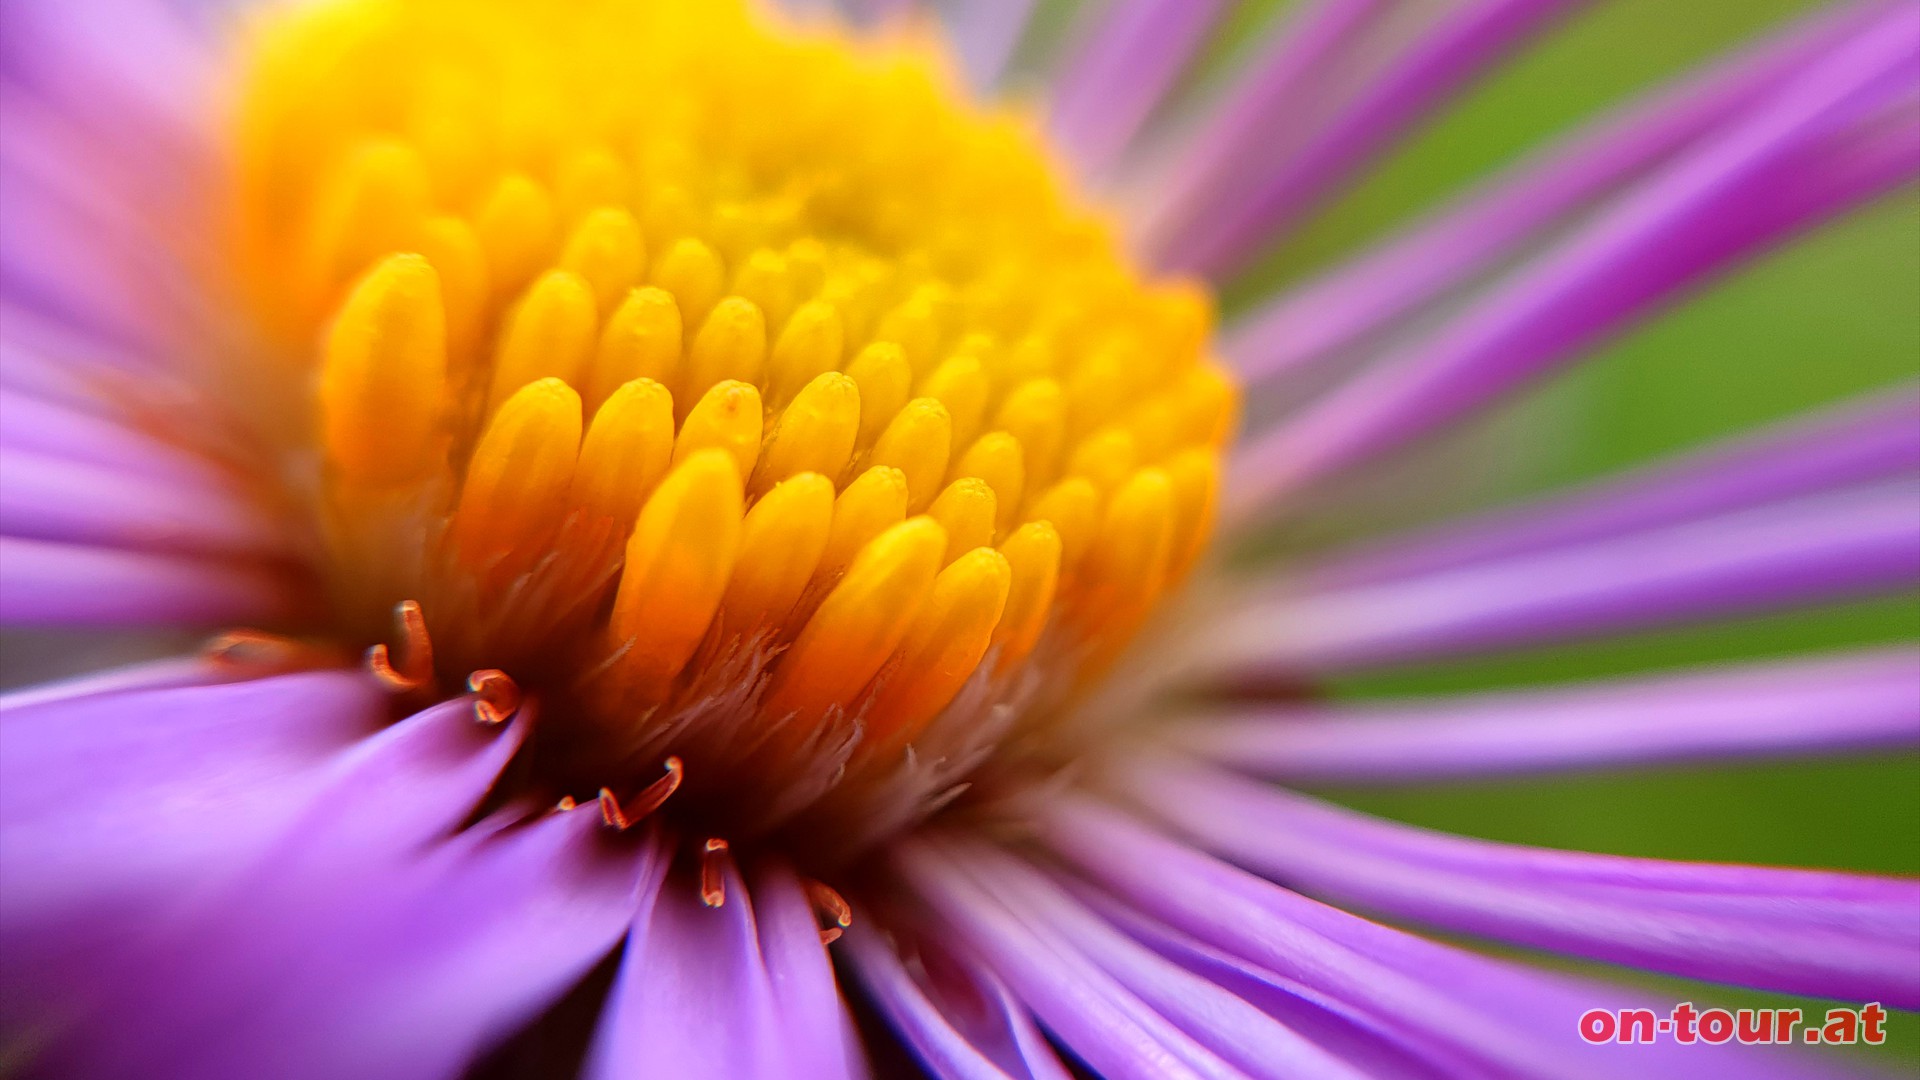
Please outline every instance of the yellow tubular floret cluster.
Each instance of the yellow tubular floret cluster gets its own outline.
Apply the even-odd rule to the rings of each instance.
[[[1075,204],[1023,119],[963,104],[929,50],[898,43],[886,49],[765,22],[733,4],[598,0],[537,8],[501,0],[398,0],[328,4],[263,27],[239,113],[237,259],[264,334],[316,379],[320,503],[336,600],[359,627],[401,599],[418,599],[450,665],[546,664],[614,727],[652,723],[712,688],[702,675],[750,650],[761,659],[751,706],[792,741],[837,716],[862,718],[855,764],[896,757],[977,678],[1011,678],[1049,656],[1068,686],[1124,642],[1205,547],[1236,391],[1208,354],[1210,301],[1191,285],[1147,281],[1130,266],[1103,220]]]

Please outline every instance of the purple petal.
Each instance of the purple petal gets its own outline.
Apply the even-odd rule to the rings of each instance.
[[[93,135],[150,164],[202,149],[209,141],[212,95],[221,67],[213,42],[185,16],[183,6],[158,0],[24,0],[7,5],[0,27],[0,71],[15,92],[64,111]]]
[[[1853,40],[1786,86],[1767,106],[1668,167],[1555,249],[1517,271],[1430,336],[1415,340],[1248,445],[1237,465],[1235,513],[1246,513],[1456,420],[1583,349],[1739,256],[1879,193],[1920,165],[1920,144],[1907,122],[1871,120],[1868,132],[1851,134],[1855,120],[1901,111],[1920,44],[1920,25],[1902,13]]]
[[[114,469],[123,474],[135,474],[163,479],[183,474],[197,476],[211,471],[207,464],[120,421],[11,388],[0,388],[0,450],[34,454]],[[0,365],[11,371],[11,364]]]
[[[1335,705],[1290,705],[1210,714],[1180,724],[1166,733],[1178,747],[1246,773],[1298,783],[1383,784],[1688,760],[1837,751],[1920,743],[1920,654],[1910,649],[1876,650],[1797,662],[1753,664],[1694,673],[1613,680],[1568,687]]]
[[[934,952],[930,943],[922,942],[916,956],[918,978],[901,959],[896,946],[858,915],[842,940],[850,958],[850,966],[881,1014],[923,1067],[940,1080],[1069,1080],[1068,1073],[1019,1003],[991,972],[960,958]]]
[[[823,973],[816,962],[797,967],[793,895],[775,896],[777,926],[770,937],[756,921],[755,904],[741,875],[729,865],[723,873],[724,904],[708,908],[690,875],[670,878],[654,903],[643,906],[635,918],[612,993],[604,1009],[586,1070],[594,1078],[711,1077],[791,1077],[795,1080],[860,1075],[861,1066],[845,1040],[845,1022],[836,1020],[828,1030],[800,1032],[793,1029],[805,1015],[790,1011],[798,993],[832,993],[817,981]],[[809,968],[811,991],[793,984],[794,977]],[[839,1006],[836,994],[831,1007],[815,1000],[810,1007],[823,1012]],[[774,878],[776,893],[795,884]],[[813,950],[823,949],[814,930]]]
[[[243,954],[231,973],[214,961],[195,959],[192,997],[171,995],[154,1003],[175,1027],[191,1019],[212,1020],[169,1066],[175,1075],[214,1080],[242,1080],[267,1075],[288,1080],[456,1078],[476,1057],[546,1009],[619,944],[639,903],[659,886],[666,860],[658,843],[638,849],[609,837],[596,808],[557,813],[521,828],[478,829],[448,842],[425,859],[331,883],[322,903],[289,907],[277,925],[251,928],[300,942],[300,955],[282,958],[269,969]],[[205,949],[240,953],[215,926]],[[146,1048],[129,1046],[128,1063],[136,1066]],[[209,985],[224,975],[223,994],[209,993]]]
[[[156,343],[168,318],[191,309],[195,278],[183,272],[186,253],[204,249],[204,237],[196,239],[191,227],[204,203],[177,167],[131,162],[125,142],[100,143],[78,130],[71,115],[12,93],[3,98],[5,123],[0,126],[0,199],[9,209],[0,226],[0,297],[50,315],[58,322],[87,328],[125,342]]]
[[[1218,0],[1120,0],[1100,13],[1096,24],[1055,85],[1049,125],[1055,141],[1087,174],[1098,175],[1111,168],[1197,53],[1225,6]]]
[[[153,1062],[185,1062],[191,1055],[209,1054],[205,1064],[182,1065],[179,1076],[209,1077],[243,1067],[249,1051],[226,1042],[248,1033],[234,1017],[283,1006],[286,994],[303,992],[289,972],[310,971],[317,986],[332,962],[349,960],[355,936],[370,933],[382,904],[420,904],[422,912],[444,909],[446,900],[409,894],[409,882],[427,882],[437,859],[461,859],[450,839],[470,817],[522,740],[528,720],[517,719],[503,731],[476,722],[471,698],[458,698],[435,706],[345,748],[313,781],[278,793],[285,801],[269,844],[228,875],[211,865],[206,885],[177,910],[117,910],[102,918],[103,928],[130,927],[134,944],[94,956],[85,973],[91,984],[47,1060],[53,1071],[74,1075],[151,1075]],[[362,952],[363,967],[391,962],[394,946],[390,941]],[[411,934],[422,947],[423,970],[435,960],[423,936]],[[359,969],[338,973],[350,985],[367,974]],[[292,1023],[311,1023],[313,1009],[306,1005]],[[239,1060],[213,1061],[230,1052]]]
[[[1594,1046],[1580,1040],[1575,1021],[1587,1009],[1635,1004],[1616,990],[1469,954],[1358,918],[1252,876],[1161,835],[1114,809],[1064,791],[1039,805],[1036,826],[1049,849],[1130,906],[1277,978],[1304,985],[1388,1030],[1453,1076],[1592,1076],[1699,1077],[1703,1068],[1751,1078],[1823,1075],[1790,1050],[1675,1044]]]
[[[117,550],[0,536],[0,623],[16,625],[157,626],[200,627],[239,624],[272,624],[284,621],[295,609],[295,600],[282,573],[247,562]]]
[[[906,886],[934,912],[950,934],[1000,977],[1059,1042],[1096,1073],[1111,1080],[1188,1080],[1198,1077],[1231,1078],[1239,1072],[1132,993],[1090,960],[1016,914],[987,886],[962,871],[948,852],[916,840],[897,845],[892,864]]]
[[[1920,579],[1920,505],[1910,482],[1810,499],[1533,555],[1525,555],[1378,584],[1259,598],[1195,642],[1194,664],[1209,673],[1328,671],[1415,662],[1844,599],[1909,587]]]
[[[1338,68],[1350,61],[1357,41],[1373,30],[1393,6],[1381,0],[1303,0],[1281,25],[1268,44],[1190,132],[1155,157],[1166,159],[1165,173],[1145,185],[1139,225],[1145,247],[1163,246],[1168,228],[1187,226],[1202,207],[1215,204],[1221,187],[1252,173],[1271,174],[1292,157],[1315,111],[1304,106],[1316,100],[1318,88],[1337,84]]]
[[[1255,383],[1333,358],[1565,222],[1570,215],[1751,107],[1762,95],[1886,8],[1876,6],[1816,15],[1706,71],[1647,94],[1486,181],[1468,195],[1364,255],[1311,282],[1290,290],[1230,327],[1221,347],[1247,381]]]
[[[751,876],[750,893],[758,928],[760,948],[778,1017],[784,1029],[785,1061],[807,1077],[862,1077],[867,1074],[857,1039],[850,1039],[851,1024],[812,906],[801,881],[788,866],[770,862],[756,868]]]
[[[952,47],[975,90],[988,97],[998,86],[1012,60],[1033,12],[1036,0],[947,0],[937,4]]]
[[[1020,859],[977,843],[939,843],[936,850],[1033,930],[1045,936],[1053,946],[1090,961],[1145,1005],[1250,1077],[1278,1078],[1305,1075],[1330,1079],[1362,1075],[1245,1000],[1157,954],[1115,929]]]
[[[1536,501],[1492,511],[1408,535],[1384,538],[1301,570],[1300,577],[1318,589],[1365,584],[1597,540],[1773,501],[1920,470],[1920,386],[1908,384],[1736,437]]]
[[[232,479],[219,477],[203,466],[162,477],[26,451],[0,451],[0,534],[27,539],[162,552],[270,556],[286,547],[282,529],[243,496]]]
[[[1223,171],[1240,174],[1212,194],[1216,197],[1166,228],[1154,262],[1168,269],[1198,273],[1217,280],[1231,273],[1394,144],[1395,140],[1432,114],[1514,50],[1578,6],[1580,0],[1474,0],[1451,13],[1334,118],[1278,172],[1246,172],[1230,166]]]
[[[1905,1009],[1920,1005],[1920,882],[1790,869],[1672,862],[1530,848],[1451,836],[1387,822],[1166,756],[1118,763],[1111,779],[1137,801],[1209,850],[1254,870],[1317,894],[1458,931],[1701,979],[1814,996],[1889,1003]]]
[[[1366,1076],[1403,1078],[1431,1078],[1451,1075],[1447,1067],[1390,1025],[1384,1025],[1314,989],[1210,945],[1166,923],[1133,909],[1097,886],[1063,872],[1055,872],[1060,884],[1100,917],[1159,954],[1258,1007],[1292,1029],[1300,1032]]]
[[[43,682],[0,694],[0,716],[45,704],[124,692],[206,686],[243,680],[249,677],[244,669],[233,668],[197,655],[150,660],[104,670],[94,670],[52,682]]]
[[[47,1007],[85,966],[81,959],[111,954],[151,919],[179,907],[205,883],[232,873],[265,850],[325,780],[328,766],[349,743],[371,732],[386,715],[386,695],[371,679],[358,672],[315,672],[218,685],[113,687],[92,679],[59,697],[10,698],[0,724],[0,863],[0,947],[13,971],[1,1010],[11,1023],[26,1010]]]

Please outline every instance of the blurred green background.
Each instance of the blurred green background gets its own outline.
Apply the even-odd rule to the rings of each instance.
[[[1819,230],[1724,279],[1610,345],[1582,367],[1542,385],[1506,409],[1495,425],[1531,437],[1523,466],[1499,481],[1507,496],[1589,478],[1920,373],[1920,195],[1909,189]],[[1644,856],[1762,862],[1920,875],[1920,754],[1898,754],[1719,767],[1634,770],[1477,785],[1323,792],[1348,805],[1414,823],[1498,840]],[[1486,81],[1225,295],[1227,312],[1377,238],[1556,132],[1817,4],[1798,0],[1599,0]],[[1435,692],[1557,681],[1663,667],[1920,637],[1920,595],[1895,598],[1342,680],[1334,690],[1348,696]],[[1238,9],[1208,55],[1215,66],[1261,33],[1284,4],[1257,0]],[[1902,1013],[1891,1026],[1889,1047],[1862,1058],[1907,1069],[1920,1062],[1920,1017]],[[1792,1000],[1648,979],[1698,1000],[1740,1005]],[[1049,24],[1056,35],[1069,21],[1056,9]],[[1046,33],[1027,43],[1045,49]]]

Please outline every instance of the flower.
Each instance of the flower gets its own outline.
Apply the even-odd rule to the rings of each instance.
[[[1563,494],[1280,566],[1205,563],[1360,466],[1412,448],[1745,257],[1906,181],[1920,168],[1914,7],[1898,2],[1828,10],[1515,166],[1431,219],[1214,329],[1211,297],[1476,74],[1544,30],[1569,3],[1475,0],[1435,13],[1341,0],[1306,4],[1184,123],[1166,108],[1224,6],[1120,0],[1067,56],[1040,121],[957,90],[931,23],[904,13],[882,34],[717,4],[608,0],[545,12],[499,0],[341,0],[255,12],[245,31],[165,0],[9,7],[0,160],[5,196],[0,616],[18,626],[225,631],[202,651],[13,693],[0,732],[0,1023],[10,1064],[74,1076],[841,1076],[914,1065],[942,1077],[1179,1076],[1800,1075],[1831,1063],[1774,1047],[1584,1044],[1577,1019],[1630,994],[1430,941],[1334,907],[1701,980],[1909,1008],[1920,1005],[1920,883],[1859,875],[1545,851],[1433,833],[1363,815],[1263,781],[1424,779],[1903,743],[1920,736],[1920,673],[1910,647],[1375,706],[1325,700],[1301,688],[1344,672],[1863,595],[1920,582],[1920,403],[1909,386]],[[1028,5],[957,6],[949,30],[975,87],[996,86]]]

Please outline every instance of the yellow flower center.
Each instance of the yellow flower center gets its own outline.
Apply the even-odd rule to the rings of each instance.
[[[1025,120],[965,104],[929,48],[772,25],[732,4],[600,0],[545,6],[482,0],[368,1],[294,11],[264,29],[239,107],[238,273],[262,332],[314,384],[312,490],[330,600],[344,634],[375,641],[396,602],[417,601],[443,675],[498,667],[542,702],[537,750],[556,788],[643,783],[672,754],[709,807],[748,831],[837,800],[843,817],[932,749],[955,761],[986,731],[1036,723],[1111,658],[1204,547],[1236,393],[1207,350],[1210,301],[1197,287],[1143,280],[1102,220],[1070,197]]]

